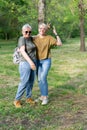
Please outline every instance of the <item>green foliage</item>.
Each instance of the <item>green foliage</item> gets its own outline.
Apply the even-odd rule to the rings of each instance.
[[[19,36],[21,32],[21,28],[23,24],[28,23],[33,27],[33,34],[37,34],[38,32],[38,1],[40,0],[31,0],[33,1],[25,0],[5,0],[1,0],[0,3],[0,38],[5,39],[10,39]],[[69,0],[65,1],[61,0],[47,0],[46,3],[46,22],[56,26],[57,31],[63,41],[67,40],[66,39],[66,38],[75,37],[79,36],[79,13],[78,6],[79,0]],[[84,0],[85,17],[85,22],[87,19],[87,0]],[[86,22],[85,23],[85,32],[87,35],[87,26]],[[52,34],[52,30],[49,30],[50,34]]]

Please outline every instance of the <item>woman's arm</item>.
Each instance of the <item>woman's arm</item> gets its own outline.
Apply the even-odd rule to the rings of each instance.
[[[36,67],[32,60],[30,58],[25,51],[25,46],[24,45],[20,47],[20,51],[22,55],[28,63],[29,63],[32,70],[36,70]]]
[[[53,32],[55,35],[57,40],[56,45],[61,46],[62,44],[60,37],[59,37],[55,28],[55,26],[53,26]]]

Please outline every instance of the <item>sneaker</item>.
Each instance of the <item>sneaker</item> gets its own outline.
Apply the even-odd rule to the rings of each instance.
[[[48,104],[48,98],[42,100],[42,105],[44,105]]]
[[[36,99],[35,102],[43,101],[42,97],[40,97]]]
[[[16,108],[21,108],[22,107],[20,101],[21,100],[16,100],[15,99],[14,104]]]
[[[27,98],[26,101],[26,103],[35,104],[35,101],[31,98]]]

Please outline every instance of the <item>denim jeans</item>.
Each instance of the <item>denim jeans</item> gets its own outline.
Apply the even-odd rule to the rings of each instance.
[[[25,91],[26,91],[26,98],[30,98],[32,94],[32,90],[35,76],[35,71],[33,71],[30,67],[29,63],[26,61],[22,61],[24,62],[20,62],[19,66],[20,80],[20,81],[16,95],[15,100],[20,100]]]
[[[51,59],[49,58],[47,59],[41,60],[37,60],[37,71],[38,83],[40,90],[41,96],[48,96],[48,85],[47,78],[48,72],[51,66]]]

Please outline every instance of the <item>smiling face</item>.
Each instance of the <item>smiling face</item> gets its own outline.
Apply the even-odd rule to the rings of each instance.
[[[39,28],[38,31],[39,29],[39,34],[43,36],[45,35],[47,30],[47,26],[45,24],[41,24],[40,26],[39,24]]]
[[[31,28],[27,27],[23,29],[22,32],[22,33],[25,38],[29,38],[31,34]]]

